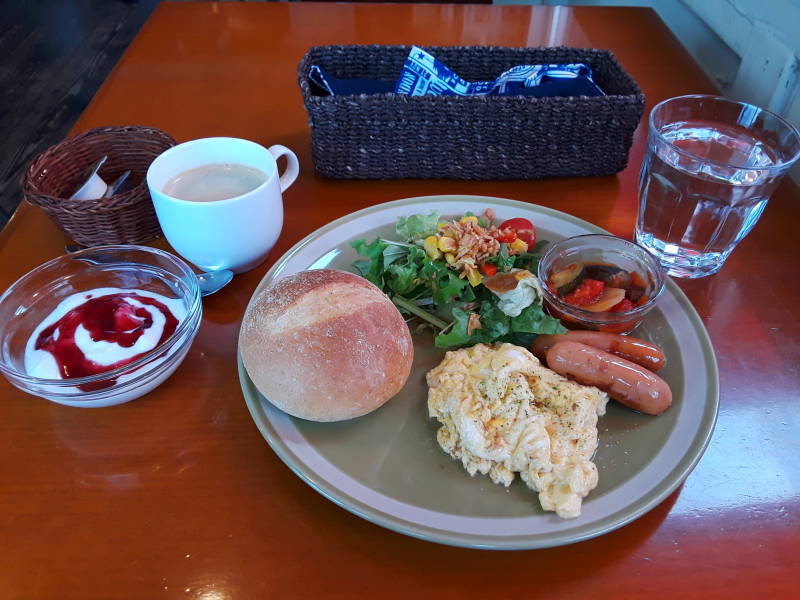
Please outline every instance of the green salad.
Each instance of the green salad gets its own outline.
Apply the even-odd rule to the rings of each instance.
[[[435,329],[435,346],[447,349],[482,343],[509,342],[527,347],[536,335],[566,332],[559,321],[543,312],[540,282],[536,276],[539,253],[544,242],[537,243],[534,225],[525,218],[514,218],[495,225],[493,211],[488,209],[480,216],[467,213],[457,219],[443,220],[437,212],[400,217],[395,226],[397,240],[379,238],[369,242],[363,239],[354,240],[350,245],[366,259],[353,263],[359,273],[385,292],[408,319],[417,323],[415,333],[427,328]]]

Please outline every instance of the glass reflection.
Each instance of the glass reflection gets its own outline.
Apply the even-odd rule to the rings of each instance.
[[[329,268],[336,260],[336,259],[341,253],[341,249],[332,249],[312,263],[308,268],[308,270]]]
[[[697,468],[689,477],[673,513],[689,516],[699,516],[707,513],[745,510],[752,515],[769,515],[770,519],[786,519],[791,511],[789,504],[796,504],[800,499],[800,476],[796,468],[796,453],[789,449],[796,447],[795,433],[800,427],[800,412],[791,410],[793,399],[774,397],[772,402],[749,406],[728,407],[720,413],[716,429],[709,447]]]

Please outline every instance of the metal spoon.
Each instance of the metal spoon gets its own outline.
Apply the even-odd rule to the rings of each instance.
[[[207,296],[218,291],[227,285],[233,278],[233,271],[226,269],[221,270],[198,273],[197,276],[202,297]]]
[[[200,292],[202,296],[208,296],[218,291],[227,285],[233,278],[233,271],[226,269],[221,270],[197,273]],[[93,256],[85,256],[77,257],[78,259],[91,264],[108,264],[118,262],[117,259],[104,256],[101,252]],[[65,252],[70,254],[87,248],[77,244],[67,244],[65,247]]]

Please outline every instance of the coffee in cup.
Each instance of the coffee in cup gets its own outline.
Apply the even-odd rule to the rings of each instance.
[[[294,153],[284,146],[276,145],[266,148],[254,142],[236,138],[204,138],[177,145],[158,156],[148,168],[147,182],[161,228],[173,248],[186,259],[204,270],[230,269],[238,273],[254,268],[263,261],[279,237],[283,222],[282,194],[297,178],[299,171],[298,160]],[[286,156],[287,166],[283,174],[278,173],[276,158]]]
[[[267,175],[262,170],[242,164],[218,163],[212,163],[184,171],[173,177],[166,183],[163,189],[164,193],[175,198],[195,202],[209,202],[237,197],[248,193],[256,189],[267,180]]]

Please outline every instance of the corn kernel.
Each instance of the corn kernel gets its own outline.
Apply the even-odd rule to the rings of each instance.
[[[478,217],[474,216],[465,216],[460,219],[460,223],[463,224],[470,222],[477,224],[478,222]]]
[[[439,235],[442,236],[455,239],[457,234],[453,231],[452,224],[447,223],[444,227],[439,229],[438,232]]]
[[[437,247],[438,240],[437,236],[433,235],[428,237],[424,241],[424,249],[427,255],[430,259],[435,260],[439,258],[441,254]]]
[[[443,252],[452,252],[456,251],[458,247],[456,241],[452,238],[445,236],[438,238],[438,249]]]
[[[456,258],[454,254],[449,252],[444,254],[445,259],[448,264],[453,264],[456,260]]]
[[[499,417],[492,417],[486,424],[486,428],[497,427],[502,425],[507,421],[505,418]]]
[[[525,252],[528,250],[528,246],[526,242],[518,238],[509,244],[509,251],[514,254],[517,254]]]
[[[477,270],[473,269],[467,269],[467,278],[471,286],[474,287],[478,286],[482,281],[483,277]]]

